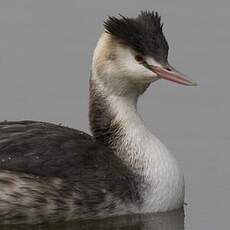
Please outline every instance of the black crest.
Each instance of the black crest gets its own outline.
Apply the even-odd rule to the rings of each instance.
[[[110,17],[105,21],[104,25],[107,33],[109,33],[115,36],[140,53],[146,55],[152,56],[158,61],[164,62],[167,61],[168,51],[168,44],[164,36],[162,29],[163,25],[161,22],[161,18],[157,12],[143,11],[135,18],[128,18],[121,15],[119,18],[115,17]]]

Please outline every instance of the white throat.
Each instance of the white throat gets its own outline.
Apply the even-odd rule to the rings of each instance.
[[[96,80],[97,88],[99,91],[106,95],[106,99],[109,110],[113,117],[113,123],[119,124],[122,128],[121,137],[116,139],[110,146],[118,157],[135,173],[141,176],[144,180],[143,185],[147,189],[144,189],[144,203],[142,212],[154,212],[172,210],[180,207],[183,205],[184,197],[184,184],[183,177],[178,166],[177,162],[167,149],[148,129],[145,125],[136,108],[137,98],[136,94],[130,94],[126,96],[122,96],[111,94],[107,94],[107,91],[100,82]]]

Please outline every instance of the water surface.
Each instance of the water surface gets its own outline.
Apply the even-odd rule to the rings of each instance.
[[[2,230],[98,230],[102,229],[119,230],[152,230],[150,229],[159,230],[184,230],[184,214],[183,210],[174,211],[166,213],[156,214],[134,215],[115,217],[103,219],[96,220],[74,221],[58,223],[53,224],[33,225],[22,225],[14,226],[10,225],[0,226]]]

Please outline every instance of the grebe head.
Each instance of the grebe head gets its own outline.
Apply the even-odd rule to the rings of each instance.
[[[123,92],[127,90],[127,84],[131,89],[133,85],[142,88],[147,88],[141,86],[147,86],[151,83],[159,79],[166,79],[180,84],[192,86],[197,84],[195,82],[189,79],[181,73],[177,71],[171,66],[169,64],[167,59],[169,47],[162,30],[163,24],[161,23],[161,19],[158,13],[146,11],[140,14],[137,18],[129,18],[121,16],[119,18],[115,17],[110,17],[104,22],[105,31],[100,38],[94,53],[93,62],[93,78],[96,78],[102,82],[104,86]]]

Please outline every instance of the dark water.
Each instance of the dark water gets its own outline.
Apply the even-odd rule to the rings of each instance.
[[[75,221],[59,223],[52,224],[34,225],[4,225],[0,226],[0,230],[98,230],[102,229],[102,230],[106,229],[115,230],[171,230],[184,230],[184,210],[178,210],[176,211],[159,214],[132,215],[128,216],[123,216],[104,219],[95,220],[79,221]]]

